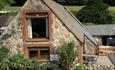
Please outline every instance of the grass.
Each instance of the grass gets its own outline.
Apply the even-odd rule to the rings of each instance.
[[[6,6],[1,10],[4,11],[16,11],[16,12],[20,11],[21,7],[13,6]]]
[[[113,12],[115,12],[115,6],[111,6],[110,8],[109,6],[109,10]]]
[[[15,6],[10,6],[8,5],[4,7],[1,11],[7,11],[7,13],[0,13],[0,15],[13,15],[14,16],[20,11],[21,7]]]
[[[77,12],[85,6],[67,6],[65,7],[71,11],[76,11]],[[115,12],[115,6],[112,6],[108,8],[109,10]]]
[[[83,8],[85,6],[64,6],[71,11],[76,11],[76,12]]]

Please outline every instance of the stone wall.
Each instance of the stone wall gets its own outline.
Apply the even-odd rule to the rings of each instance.
[[[85,47],[84,45],[85,49],[85,53],[88,54],[96,54],[96,47],[86,36],[85,39]]]
[[[1,34],[0,41],[0,47],[6,47],[10,50],[10,54],[13,54],[18,52],[18,47],[16,46],[22,46],[23,44],[22,34],[21,25],[21,20],[19,15],[20,13],[15,17],[15,18],[6,29],[2,35]],[[21,51],[23,50],[21,49],[20,49]]]
[[[75,38],[71,32],[69,32],[67,28],[63,26],[63,25],[58,18],[54,15],[52,15],[53,21],[52,27],[53,31],[52,35],[53,39],[52,44],[53,42],[53,46],[59,46],[65,42],[67,42],[74,41],[77,45],[79,43],[77,39]]]
[[[87,70],[115,70],[115,66],[111,65],[102,65],[92,64],[88,64],[86,67]]]
[[[102,37],[100,36],[95,36],[95,38],[100,46],[101,44],[102,46]]]

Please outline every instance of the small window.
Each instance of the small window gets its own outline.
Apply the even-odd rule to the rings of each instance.
[[[102,45],[107,46],[115,46],[115,36],[103,36],[102,39]]]
[[[38,60],[38,49],[36,48],[32,48],[30,49],[29,50],[29,58],[37,58]]]
[[[49,60],[49,52],[48,48],[41,48],[40,51],[40,55],[41,59]]]
[[[44,60],[49,60],[50,56],[48,55],[50,55],[49,48],[29,48],[29,58],[32,59],[37,58],[35,59]]]

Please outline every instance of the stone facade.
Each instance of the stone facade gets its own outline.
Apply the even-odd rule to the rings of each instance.
[[[2,35],[0,39],[0,47],[6,47],[10,49],[11,51],[10,55],[11,54],[17,53],[19,50],[23,51],[23,47],[24,49],[25,45],[30,44],[49,44],[53,45],[51,46],[55,48],[58,46],[59,46],[65,42],[69,42],[74,40],[77,46],[78,42],[79,43],[78,41],[71,32],[70,33],[66,27],[64,27],[64,26],[58,18],[52,13],[51,18],[53,20],[52,23],[51,28],[52,26],[51,30],[52,28],[52,40],[48,42],[26,42],[23,38],[23,29],[22,31],[23,25],[23,20],[22,22],[23,16],[23,11],[27,11],[38,10],[49,10],[49,8],[39,0],[28,0],[24,6],[23,6],[21,10],[10,24]]]
[[[53,31],[52,35],[53,39],[52,43],[53,41],[53,46],[59,46],[65,42],[75,41],[76,44],[79,43],[77,39],[74,37],[72,33],[67,30],[68,29],[64,27],[62,23],[61,23],[59,19],[57,19],[57,17],[53,15],[52,14],[53,22],[52,27]]]
[[[86,67],[87,70],[115,70],[115,66],[111,65],[99,65],[90,63],[90,65],[89,63]]]
[[[87,54],[96,54],[96,52],[97,52],[95,47],[97,47],[92,43],[91,42],[87,37],[85,37],[85,41],[84,50],[86,51],[83,51]]]
[[[9,54],[13,54],[17,52],[18,48],[17,46],[22,46],[23,44],[23,42],[22,33],[20,20],[18,14],[15,18],[10,24],[5,31],[1,36],[0,39],[0,47],[5,47],[9,48],[11,53]]]

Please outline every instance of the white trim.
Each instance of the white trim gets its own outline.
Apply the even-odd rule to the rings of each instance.
[[[31,19],[29,19],[28,22],[28,32],[29,38],[30,38],[34,37],[32,35],[32,26]]]

